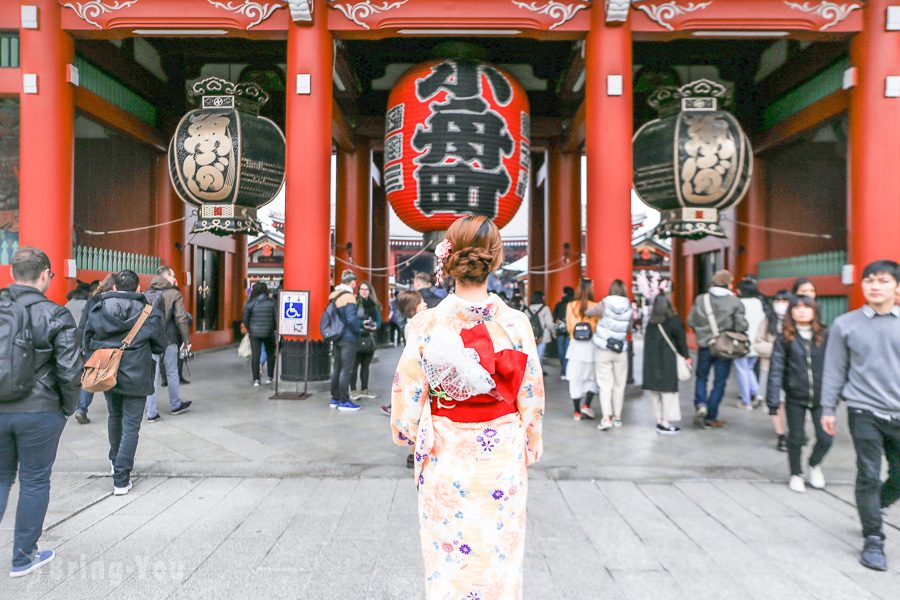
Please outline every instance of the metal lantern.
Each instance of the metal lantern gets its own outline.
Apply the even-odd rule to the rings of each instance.
[[[525,91],[513,75],[499,68],[474,59],[443,59],[426,62],[413,67],[400,77],[390,94],[386,116],[384,163],[384,182],[387,198],[400,218],[413,229],[426,233],[446,230],[458,217],[469,214],[480,214],[490,217],[499,228],[508,223],[518,210],[528,188],[530,163],[530,127],[529,104]]]
[[[649,122],[638,129],[633,138],[633,182],[635,191],[644,203],[661,212],[661,221],[656,231],[656,235],[695,238],[709,236],[726,237],[718,221],[720,210],[736,204],[744,195],[750,184],[753,154],[749,141],[736,118],[726,111],[718,110],[718,101],[728,93],[723,85],[707,80],[699,80],[680,87],[662,87],[653,94],[647,102],[660,113],[660,118]]]
[[[258,116],[259,109],[268,99],[268,94],[253,83],[234,84],[218,77],[210,77],[194,84],[189,93],[194,98],[201,98],[201,108],[188,112],[180,121],[168,149],[169,173],[176,192],[185,202],[199,207],[198,217],[192,232],[206,231],[219,235],[239,233],[257,234],[262,230],[256,216],[257,209],[271,202],[284,184],[285,166],[285,137],[274,121]]]

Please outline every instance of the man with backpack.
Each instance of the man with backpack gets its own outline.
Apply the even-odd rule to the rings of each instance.
[[[10,490],[18,470],[20,486],[13,543],[11,577],[24,576],[54,560],[54,551],[37,549],[49,501],[51,470],[56,458],[58,443],[68,416],[74,412],[79,398],[82,363],[74,318],[70,312],[43,296],[54,276],[47,254],[37,248],[22,246],[12,257],[12,273],[15,283],[0,292],[0,436],[0,519],[5,511]]]
[[[713,275],[711,287],[708,292],[697,297],[688,318],[688,324],[694,329],[698,346],[695,391],[695,423],[702,427],[724,427],[726,422],[718,419],[718,409],[724,395],[733,360],[721,352],[715,352],[717,339],[723,336],[734,337],[729,334],[742,334],[747,342],[746,348],[749,352],[748,323],[745,317],[743,305],[733,292],[733,276],[728,270],[720,270]],[[710,371],[714,371],[714,381],[712,391],[708,394],[708,380]]]
[[[523,311],[528,317],[532,328],[536,343],[538,356],[542,364],[544,359],[544,352],[548,343],[552,341],[554,326],[554,322],[552,314],[549,308],[544,301],[544,293],[541,291],[536,291],[531,294],[530,305],[524,308]]]
[[[566,311],[568,303],[572,301],[574,297],[574,289],[569,286],[564,286],[562,299],[556,303],[553,310],[553,314],[556,342],[557,340],[557,351],[561,365],[560,374],[561,379],[565,381],[567,380],[566,370],[567,364],[566,354],[569,342],[569,335],[566,326]]]
[[[176,415],[185,412],[191,405],[192,401],[182,401],[180,394],[180,378],[178,370],[178,361],[181,347],[190,350],[190,317],[185,309],[183,296],[178,288],[174,270],[168,266],[162,266],[157,271],[145,296],[150,304],[161,311],[167,342],[164,352],[159,358],[153,357],[156,363],[154,379],[154,391],[147,397],[146,410],[148,423],[153,423],[161,419],[157,407],[157,391],[159,387],[156,375],[164,368],[166,373],[167,387],[171,414]]]
[[[343,412],[355,412],[360,410],[361,406],[356,404],[350,399],[349,391],[352,372],[358,349],[361,328],[357,315],[357,299],[355,293],[357,275],[348,269],[342,272],[341,284],[337,285],[329,297],[329,302],[320,324],[320,328],[327,341],[333,342],[333,361],[331,377],[331,394],[330,407]]]
[[[131,476],[143,411],[148,396],[154,392],[154,363],[152,355],[164,352],[168,345],[161,312],[154,307],[144,316],[148,301],[138,290],[139,282],[138,275],[129,269],[115,273],[115,283],[112,291],[102,294],[99,301],[92,306],[85,327],[83,345],[89,366],[94,351],[124,347],[116,374],[115,385],[105,393],[108,409],[109,457],[114,484],[114,496],[126,495],[132,487]]]

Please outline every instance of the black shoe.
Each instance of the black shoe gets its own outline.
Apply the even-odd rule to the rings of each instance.
[[[874,535],[866,536],[864,546],[860,558],[860,563],[864,566],[871,569],[881,571],[887,571],[887,565],[886,557],[884,553],[884,541],[880,536]]]
[[[191,383],[191,381],[183,377],[181,377],[180,380],[179,379],[181,385],[186,385]]]
[[[407,458],[407,468],[411,469],[414,468],[414,462],[415,464],[414,456],[413,454],[409,454]]]
[[[147,422],[150,423],[154,423],[160,420],[161,416],[157,413],[156,415],[147,417]]]
[[[776,450],[782,452],[787,452],[787,440],[785,435],[781,434],[782,435],[778,435],[776,447]]]
[[[163,379],[162,381],[161,379],[161,386],[163,387],[167,387],[168,383],[167,384],[167,380]]]
[[[191,405],[193,401],[183,401],[178,408],[171,410],[171,414],[175,415],[180,414],[186,411]]]
[[[90,417],[89,419],[87,415],[82,409],[77,409],[74,413],[74,417],[79,424],[87,424],[91,422]]]

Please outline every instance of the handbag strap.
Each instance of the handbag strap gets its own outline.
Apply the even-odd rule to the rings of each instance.
[[[657,324],[658,329],[666,342],[672,351],[678,356],[680,356],[676,349],[674,345],[664,330],[661,324]]]
[[[719,337],[719,327],[711,305],[710,294],[703,294],[703,300],[707,318],[712,331],[713,338]]]
[[[133,341],[138,332],[146,321],[150,314],[153,308],[150,304],[144,305],[144,307],[137,321],[131,329],[126,337],[123,341],[120,349],[125,350]]]

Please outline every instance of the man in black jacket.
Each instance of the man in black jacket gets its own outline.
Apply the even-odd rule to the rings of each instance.
[[[24,576],[46,564],[54,558],[54,551],[38,551],[37,547],[49,501],[51,471],[56,457],[58,444],[67,416],[71,415],[78,403],[82,365],[76,333],[76,324],[70,312],[43,296],[53,276],[49,259],[41,250],[31,247],[20,247],[12,258],[12,273],[15,283],[8,288],[13,300],[27,309],[35,349],[34,360],[35,379],[30,393],[20,400],[0,403],[0,519],[5,511],[10,490],[18,470],[20,477],[20,490],[17,508],[10,577]],[[4,365],[11,362],[9,357],[2,357]]]
[[[154,390],[154,362],[151,354],[163,353],[168,345],[161,312],[154,307],[149,316],[132,341],[122,354],[115,387],[105,393],[108,407],[109,458],[111,462],[114,482],[114,495],[126,495],[132,486],[131,476],[143,411],[148,397]],[[123,270],[116,274],[113,291],[104,293],[90,311],[84,333],[84,350],[88,358],[98,349],[120,347],[148,303],[144,295],[138,292],[139,278],[133,271]]]
[[[432,276],[424,272],[417,272],[414,277],[413,282],[413,288],[421,294],[428,308],[435,308],[444,298],[435,291],[436,288],[432,285]]]

